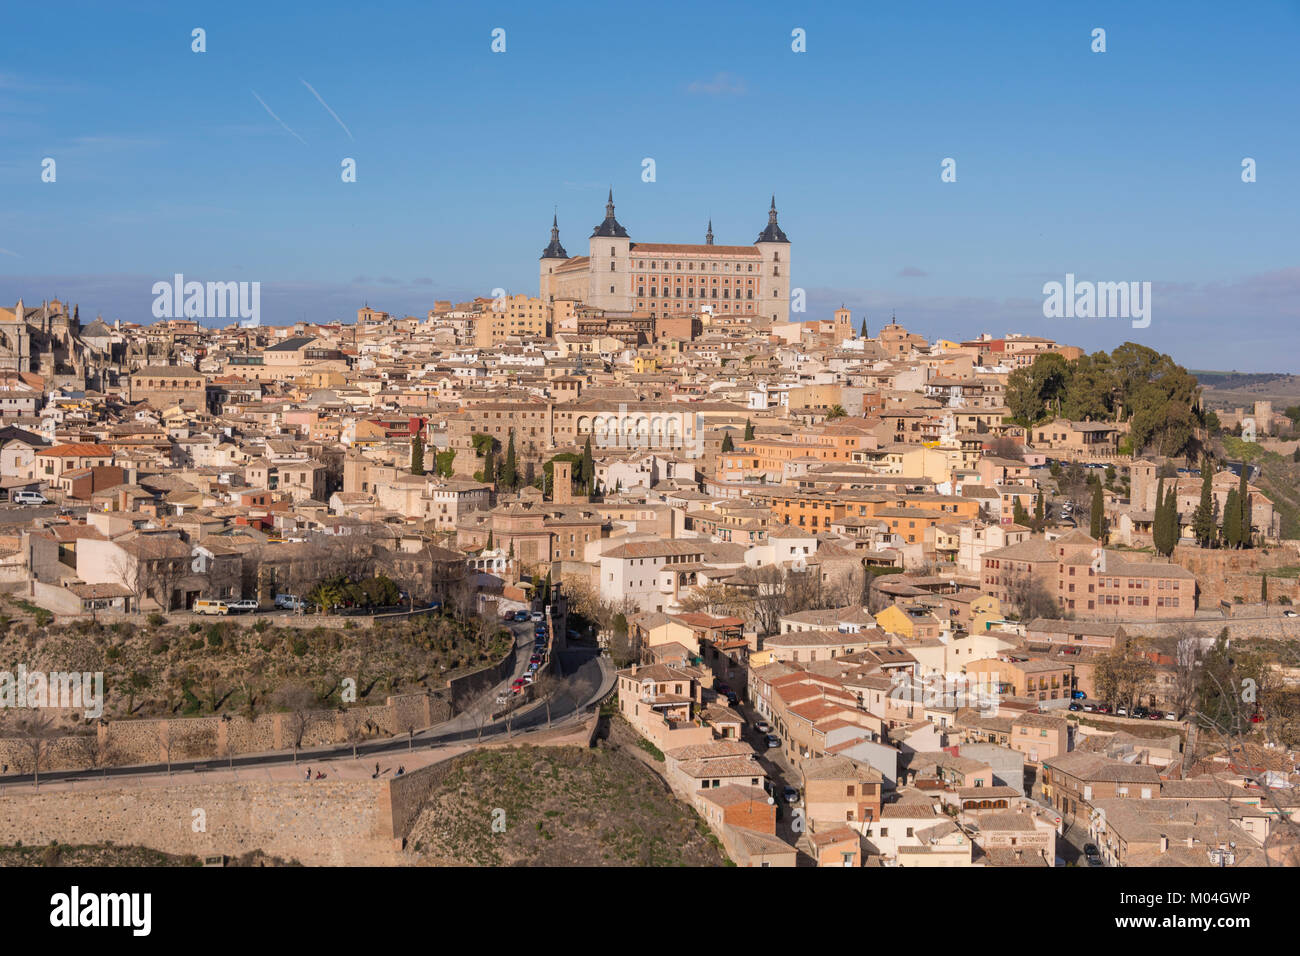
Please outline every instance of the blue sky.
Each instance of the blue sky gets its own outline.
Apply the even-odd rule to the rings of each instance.
[[[422,314],[438,299],[463,299],[499,287],[537,294],[537,264],[556,205],[565,248],[581,255],[612,184],[620,219],[635,241],[699,242],[711,216],[717,243],[752,243],[774,192],[793,247],[793,284],[807,290],[810,318],[845,302],[875,330],[890,316],[929,337],[1024,331],[1098,349],[1140,340],[1192,367],[1300,371],[1300,241],[1299,4],[1121,3],[739,4],[609,3],[441,5],[319,2],[307,5],[220,3],[8,4],[0,17],[7,55],[0,63],[0,302],[58,296],[81,303],[82,315],[150,322],[151,284],[181,271],[188,279],[261,281],[263,322],[350,320],[363,300],[392,312]],[[1139,331],[1122,319],[1044,319],[1042,285],[1069,272],[1084,280],[1153,282],[1152,325]],[[190,52],[193,27],[207,30],[207,53]],[[1241,182],[1242,158],[1256,159],[1258,182]],[[41,183],[42,158],[56,159],[57,182]],[[340,181],[343,158],[357,160],[357,183]],[[957,160],[957,182],[940,182],[943,158]],[[793,28],[807,31],[807,53],[791,52]],[[494,27],[506,29],[506,53],[490,52]],[[641,182],[642,158],[656,160],[656,182]],[[1095,27],[1106,29],[1106,53],[1090,51]]]

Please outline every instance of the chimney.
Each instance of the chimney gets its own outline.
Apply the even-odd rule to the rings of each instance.
[[[631,667],[631,672],[632,676],[636,676],[638,669],[638,665],[635,661]]]
[[[1167,852],[1169,848],[1169,841],[1166,834],[1160,834],[1160,852],[1163,853]]]

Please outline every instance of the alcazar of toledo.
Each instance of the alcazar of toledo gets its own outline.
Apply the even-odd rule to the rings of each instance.
[[[588,255],[570,257],[560,243],[557,218],[552,221],[551,240],[540,259],[540,295],[543,302],[553,307],[558,300],[573,300],[598,309],[648,314],[651,319],[700,312],[761,316],[781,324],[789,321],[791,243],[778,224],[774,196],[768,214],[768,223],[752,245],[714,245],[711,221],[703,244],[653,243],[634,242],[615,216],[611,189],[604,219],[590,235]]]

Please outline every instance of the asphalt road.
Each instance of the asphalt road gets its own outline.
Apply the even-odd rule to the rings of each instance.
[[[475,720],[470,708],[445,723],[419,732],[356,745],[357,757],[485,740],[519,737],[584,716],[610,683],[611,666],[594,650],[572,650],[557,655],[555,675],[559,684],[549,702],[539,701],[523,707],[507,720],[491,721],[485,716]],[[255,767],[286,763],[327,759],[353,756],[353,746],[346,744],[327,748],[251,755],[229,759],[215,758],[173,762],[169,768],[173,776],[181,772],[234,767]],[[42,783],[90,778],[125,777],[163,773],[169,769],[166,763],[69,771],[41,771]],[[526,669],[532,646],[532,623],[523,623],[512,627],[517,636],[516,674]],[[0,784],[16,784],[33,780],[30,774],[0,775]],[[507,681],[483,695],[491,704]]]

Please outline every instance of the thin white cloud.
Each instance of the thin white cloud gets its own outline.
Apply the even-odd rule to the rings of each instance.
[[[320,95],[315,88],[304,79],[300,78],[300,80],[313,95],[343,129],[348,136],[350,140],[355,140],[350,131],[337,114],[326,102]]]
[[[705,81],[693,81],[686,87],[689,93],[717,96],[724,95],[741,95],[747,92],[747,85],[743,79],[725,71],[716,73],[712,79]]]
[[[285,124],[270,108],[254,90],[252,93],[268,114],[284,129],[305,145],[307,145],[306,141],[297,133]]]

